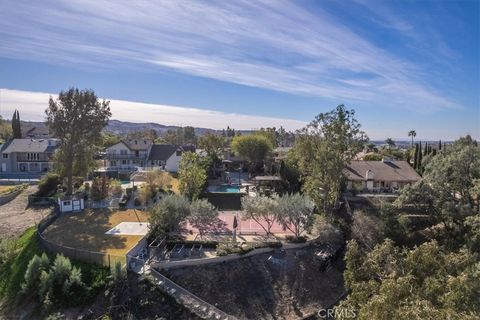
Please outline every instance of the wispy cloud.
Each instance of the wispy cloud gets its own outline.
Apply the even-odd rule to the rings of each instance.
[[[104,67],[132,66],[170,69],[189,74],[245,85],[302,95],[323,97],[331,100],[370,103],[389,101],[389,106],[425,111],[460,108],[458,104],[428,85],[422,67],[377,46],[320,9],[313,14],[293,2],[273,1],[218,1],[187,2],[179,1],[73,1],[14,2],[2,5],[0,12],[0,56],[70,64],[80,64]],[[396,18],[392,26],[400,32],[411,32],[411,25]]]
[[[296,130],[306,125],[306,122],[296,120],[229,113],[195,108],[143,103],[111,99],[105,99],[110,101],[110,105],[112,112],[112,119],[124,121],[146,123],[150,122],[159,123],[164,125],[191,126],[215,129],[219,129],[226,128],[227,125],[233,128],[246,130],[257,129],[264,127],[278,127],[282,126],[288,130]],[[45,117],[44,111],[48,106],[49,96],[54,98],[58,95],[48,93],[24,91],[4,89],[0,89],[0,114],[5,118],[10,118],[15,109],[19,109],[22,119],[34,121],[44,121]]]

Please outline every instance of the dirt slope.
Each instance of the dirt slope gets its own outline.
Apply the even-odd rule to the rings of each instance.
[[[6,204],[0,206],[0,238],[12,237],[13,236],[18,236],[24,232],[27,228],[36,224],[37,223],[51,212],[51,208],[42,208],[38,209],[34,208],[27,208],[28,204],[28,196],[37,191],[37,186],[30,186],[14,199]]]
[[[340,257],[328,271],[321,271],[320,263],[314,258],[315,248],[309,248],[298,251],[287,251],[287,255],[283,258],[276,260],[276,263],[266,262],[271,254],[264,254],[231,262],[197,267],[187,267],[170,271],[169,274],[174,281],[188,289],[195,294],[224,311],[242,319],[299,319],[305,316],[316,312],[320,307],[331,305],[344,292],[341,259]]]

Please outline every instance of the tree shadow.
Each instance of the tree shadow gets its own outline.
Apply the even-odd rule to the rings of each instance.
[[[119,235],[110,235],[104,233],[114,227],[109,222],[110,216],[114,213],[109,209],[98,209],[94,210],[86,210],[80,213],[64,214],[60,217],[44,231],[44,235],[47,240],[56,244],[82,250],[97,252],[106,252],[112,249],[123,249],[127,250],[127,236]]]

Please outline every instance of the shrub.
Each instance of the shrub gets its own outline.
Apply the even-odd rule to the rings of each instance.
[[[313,234],[317,236],[317,240],[322,243],[326,244],[330,244],[334,246],[339,245],[343,242],[343,237],[341,231],[332,224],[326,217],[322,215],[317,215],[313,228]]]
[[[163,233],[168,233],[177,230],[180,224],[185,221],[190,214],[190,203],[186,198],[176,195],[169,195],[163,197],[150,211],[150,234],[157,235]]]
[[[81,271],[79,268],[73,267],[69,259],[61,255],[57,255],[52,266],[48,272],[42,271],[40,278],[40,284],[38,290],[43,303],[48,306],[49,303],[64,305],[75,305],[80,302],[87,288],[81,279]]]
[[[46,272],[48,270],[50,262],[46,254],[44,253],[40,256],[36,255],[30,260],[24,277],[26,281],[22,285],[22,290],[25,294],[32,291],[37,289],[39,285],[42,272]]]
[[[305,243],[307,240],[308,239],[304,236],[297,237],[292,235],[289,235],[285,237],[285,239],[286,241],[292,243]]]
[[[40,181],[38,185],[38,190],[36,194],[37,196],[41,197],[45,197],[50,196],[56,193],[58,187],[62,182],[59,175],[54,173],[49,173],[43,177]]]
[[[242,245],[240,245],[229,238],[221,241],[217,247],[217,256],[224,256],[230,254],[236,254],[243,255],[255,249],[266,248],[279,248],[282,246],[281,242],[276,241],[268,242],[270,241],[264,242],[259,242],[249,243]]]
[[[19,245],[17,239],[12,238],[10,239],[0,239],[0,270],[3,265],[7,263],[13,259],[17,253]]]
[[[108,195],[109,187],[110,183],[110,179],[105,176],[101,176],[103,177],[97,177],[93,179],[91,189],[91,196],[92,200],[97,201],[105,199]]]
[[[140,198],[136,197],[134,200],[134,205],[136,206],[140,206],[142,204],[142,200],[141,202]]]
[[[111,268],[111,273],[113,280],[115,283],[119,283],[125,281],[127,276],[126,271],[126,269],[122,268],[122,266],[121,262],[117,261]]]
[[[85,297],[88,289],[82,280],[82,274],[80,268],[72,266],[70,260],[62,255],[57,255],[51,267],[50,262],[46,254],[44,252],[41,257],[35,255],[29,262],[25,275],[25,280],[22,286],[22,292],[25,294],[32,292],[36,293],[43,308],[47,311],[54,305],[72,306],[81,303]]]
[[[111,194],[118,196],[122,194],[121,181],[117,179],[111,179],[110,182],[110,190]]]

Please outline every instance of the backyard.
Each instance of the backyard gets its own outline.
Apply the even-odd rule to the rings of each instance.
[[[108,231],[123,222],[148,222],[148,216],[145,212],[133,209],[126,210],[114,211],[107,209],[100,209],[96,210],[86,210],[85,212],[76,214],[65,214],[61,216],[50,226],[45,230],[44,235],[47,240],[56,244],[83,250],[106,253],[113,255],[123,256],[144,237],[141,235],[118,235],[104,234]]]

